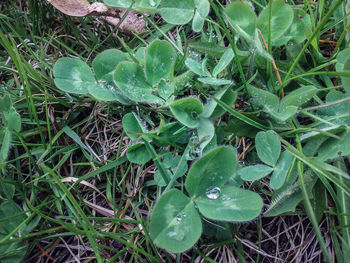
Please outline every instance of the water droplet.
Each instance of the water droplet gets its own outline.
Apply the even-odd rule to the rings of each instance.
[[[170,238],[178,241],[182,241],[184,239],[185,235],[183,231],[171,231],[167,233],[167,236]]]
[[[231,200],[231,197],[227,195],[223,194],[225,195],[222,195],[220,198],[222,199],[220,200],[227,201]]]
[[[220,193],[221,191],[219,187],[209,187],[206,192],[206,196],[210,199],[214,200],[219,198],[220,197]]]
[[[178,222],[182,222],[180,221],[184,220],[182,219],[186,217],[186,214],[181,214],[177,216],[176,219]]]

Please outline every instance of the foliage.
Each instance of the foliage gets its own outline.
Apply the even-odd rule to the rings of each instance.
[[[103,245],[98,242],[105,238],[114,239],[141,255],[157,262],[163,260],[153,244],[172,253],[181,253],[193,247],[197,252],[200,244],[227,242],[241,255],[240,228],[258,218],[300,214],[307,215],[313,227],[325,260],[332,262],[325,236],[319,225],[322,218],[335,228],[332,238],[338,262],[343,262],[350,253],[349,212],[349,187],[350,121],[350,51],[346,36],[349,26],[345,13],[347,6],[341,0],[329,1],[329,7],[322,1],[294,6],[282,0],[267,1],[232,1],[226,6],[214,0],[103,0],[107,5],[142,12],[148,12],[149,32],[125,40],[118,38],[105,47],[93,42],[89,55],[81,51],[82,56],[64,46],[68,56],[59,58],[51,69],[54,86],[45,72],[47,62],[43,60],[40,74],[26,61],[20,60],[14,39],[9,40],[0,32],[0,43],[9,54],[20,75],[27,105],[23,106],[18,92],[8,91],[0,99],[1,125],[0,136],[2,143],[0,154],[1,176],[0,199],[0,261],[12,260],[14,250],[22,259],[30,248],[24,240],[40,220],[56,225],[70,234],[86,235],[98,262],[102,262]],[[99,146],[87,147],[86,130],[92,115],[85,105],[94,105],[94,115],[102,104],[108,112],[102,126],[109,128],[108,118],[117,117],[120,126],[117,151],[107,158]],[[91,204],[80,195],[80,183],[97,192],[112,206],[113,228],[125,223],[138,225],[130,232],[105,231],[105,224],[95,225],[96,218],[90,215]],[[30,186],[25,185],[18,161],[28,159]],[[77,177],[60,175],[68,160],[72,163],[71,174],[78,173]],[[145,236],[145,246],[133,245],[135,231]],[[42,202],[35,196],[46,187],[52,194]],[[43,105],[46,121],[39,120],[37,107]],[[14,107],[22,110],[28,108],[29,117],[21,118]],[[52,107],[63,114],[59,121],[52,117]],[[167,24],[159,26],[152,21],[160,15]],[[329,53],[321,43],[332,43],[338,41]],[[121,219],[128,210],[137,220]],[[149,219],[144,221],[138,207],[149,213]],[[130,189],[129,176],[131,181],[139,183],[138,188]],[[41,212],[40,202],[52,208]],[[8,221],[14,213],[20,215],[16,221]],[[143,171],[151,171],[152,178],[144,177]],[[121,196],[118,206],[115,188]],[[97,206],[98,213],[108,213]],[[34,94],[44,94],[39,100]],[[88,181],[97,182],[97,187]],[[26,141],[34,135],[33,141]]]

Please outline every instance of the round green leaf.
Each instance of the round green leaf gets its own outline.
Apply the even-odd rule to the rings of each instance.
[[[133,163],[140,164],[144,164],[149,161],[152,157],[148,150],[143,142],[138,142],[133,145],[129,147],[126,153],[128,160]]]
[[[346,48],[338,53],[337,57],[336,70],[338,72],[342,72],[344,69],[344,65],[350,57],[350,48]]]
[[[176,101],[169,105],[171,111],[177,120],[183,124],[184,125],[190,128],[194,128],[198,126],[199,124],[199,116],[203,111],[203,106],[201,102],[197,99],[195,98],[190,97],[182,99]]]
[[[347,93],[350,93],[350,77],[346,77],[342,76],[341,78],[342,82],[344,88]],[[347,60],[346,61],[344,65],[343,71],[346,72],[350,73],[350,58]]]
[[[234,221],[238,222],[247,221],[251,220],[257,217],[261,212],[263,202],[261,198],[257,193],[247,190],[242,189],[237,187],[229,186],[223,186],[223,187],[216,189],[216,194],[211,194],[212,189],[208,189],[207,193],[201,194],[195,201],[202,215],[208,218],[216,220],[230,221]]]
[[[312,28],[311,20],[310,15],[307,14],[304,10],[300,9],[294,9],[294,17],[292,25],[291,25],[288,33],[291,37],[291,39],[295,44],[299,44],[303,42],[307,37],[308,33],[311,32]]]
[[[7,123],[7,127],[9,130],[10,131],[14,131],[19,132],[21,129],[21,118],[20,114],[17,113],[13,107],[9,112],[8,115]]]
[[[201,151],[202,150],[207,146],[214,136],[215,134],[215,129],[213,124],[209,119],[205,118],[200,118],[199,126],[197,128],[198,137],[200,144],[199,143]]]
[[[291,106],[297,106],[297,107],[302,105],[308,101],[314,96],[318,93],[318,89],[313,86],[306,86],[299,88],[291,92],[281,100],[280,110],[283,111],[286,107]]]
[[[199,81],[205,84],[211,85],[213,86],[228,85],[233,83],[232,80],[222,79],[208,77],[206,78],[198,78]]]
[[[160,4],[161,0],[136,0],[134,6],[132,7],[139,8],[143,8],[150,9],[148,8],[154,9]],[[129,8],[132,3],[132,0],[104,0],[105,4],[109,5],[110,6],[124,8]]]
[[[285,4],[284,0],[276,0],[272,2],[271,32],[271,39],[272,41],[276,40],[282,36],[288,29],[291,25],[293,21],[293,9],[287,4]],[[258,27],[261,31],[266,41],[268,38],[269,12],[269,5],[261,13],[257,21]]]
[[[194,4],[193,0],[162,0],[161,9],[161,14],[164,20],[169,23],[179,25],[188,23],[192,18],[194,14],[195,5]]]
[[[243,180],[247,181],[251,181],[258,180],[266,176],[272,172],[273,170],[273,168],[272,167],[260,164],[256,164],[258,165],[243,167],[245,168],[240,169],[238,172]]]
[[[196,10],[192,21],[192,27],[193,31],[198,32],[200,32],[202,30],[204,23],[204,18],[199,14],[198,10]]]
[[[133,140],[137,140],[140,136],[132,133],[143,133],[147,131],[146,129],[141,122],[137,115],[133,112],[125,115],[124,116],[122,120],[123,128],[127,135]]]
[[[112,85],[108,84],[104,84],[100,83],[100,84],[88,86],[88,93],[98,100],[105,101],[118,101],[126,105],[129,105],[133,103],[116,87],[115,88],[115,84]],[[111,74],[111,79],[113,79],[113,77]]]
[[[150,223],[150,235],[156,245],[160,247],[168,250],[174,253],[180,253],[192,247],[200,237],[202,230],[202,225],[200,217],[191,199],[189,198],[180,191],[176,189],[172,189],[159,198],[152,213]]]
[[[237,161],[236,152],[230,147],[221,146],[209,152],[194,163],[190,169],[185,184],[186,189],[189,194],[194,197],[202,195],[206,192],[208,188],[213,187],[222,187],[229,178],[233,175],[236,170],[237,165]]]
[[[274,132],[274,131],[270,130],[266,132],[260,132],[256,135],[255,142],[257,152],[259,157],[261,161],[268,165],[273,166],[275,165],[279,157],[281,149],[281,144]]]
[[[145,78],[143,70],[138,64],[132,62],[124,61],[119,63],[115,71],[114,76],[114,80],[116,84],[123,93],[131,100],[137,102],[154,103],[158,103],[162,101],[157,97],[152,94],[152,88],[147,82]]]
[[[255,34],[256,26],[256,16],[253,10],[252,10],[247,2],[240,2],[236,1],[238,2],[233,2],[226,7],[225,9],[225,13],[227,17],[230,24],[237,33],[244,37],[249,39],[253,39]]]
[[[293,162],[294,158],[294,156],[290,153],[288,151],[284,151],[281,155],[279,159],[272,175],[271,176],[270,181],[270,185],[272,189],[279,189],[284,184],[285,180]]]
[[[210,4],[208,0],[194,0],[195,7],[199,14],[203,19],[207,17],[209,13],[210,9]]]
[[[84,62],[80,60],[71,58],[60,58],[55,64],[53,70],[54,77],[54,81],[57,87],[63,91],[72,93],[77,94],[88,94],[88,87],[91,85],[96,85],[96,81],[92,72],[88,65]]]
[[[185,64],[188,68],[191,71],[197,74],[197,75],[210,77],[211,75],[207,68],[202,66],[202,65],[203,64],[198,61],[191,58],[187,58],[185,62]]]
[[[147,81],[153,86],[158,83],[161,79],[165,78],[165,79],[169,78],[171,70],[174,64],[175,60],[175,54],[174,50],[170,44],[166,41],[159,40],[155,40],[147,47],[145,55],[145,73]]]
[[[93,61],[92,66],[96,76],[98,80],[107,80],[105,76],[108,74],[112,73],[120,62],[123,61],[129,60],[129,56],[128,54],[116,49],[110,49],[105,51],[104,51],[97,56]]]

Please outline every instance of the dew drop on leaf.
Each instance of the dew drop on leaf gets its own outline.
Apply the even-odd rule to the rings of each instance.
[[[219,198],[220,197],[220,193],[221,191],[219,187],[209,187],[206,192],[206,196],[210,199],[214,200]]]
[[[167,233],[167,236],[170,238],[178,241],[182,241],[184,239],[185,235],[183,231],[171,231]]]

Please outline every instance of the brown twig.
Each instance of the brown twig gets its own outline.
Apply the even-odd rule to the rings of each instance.
[[[282,85],[282,81],[280,76],[279,71],[274,60],[271,61],[273,62],[271,62],[276,74],[279,84],[280,85]],[[261,37],[266,50],[266,51],[270,51],[269,50],[268,46],[260,30],[258,28],[258,31]],[[282,86],[281,92],[281,96],[283,99],[284,95],[284,91]]]

